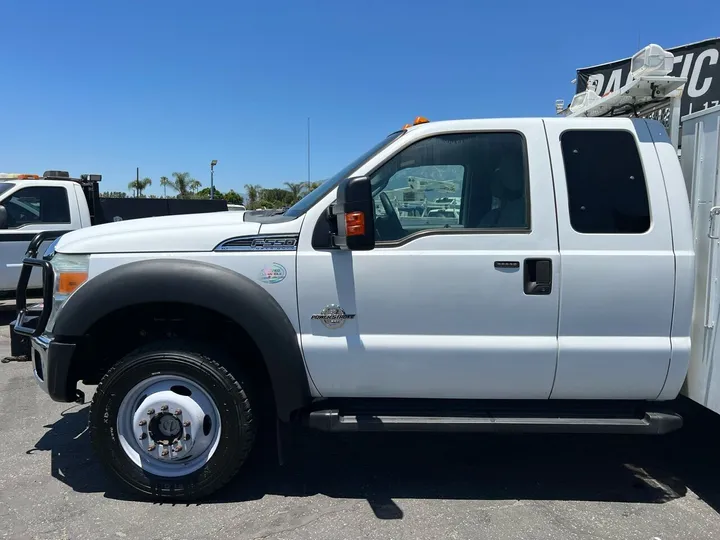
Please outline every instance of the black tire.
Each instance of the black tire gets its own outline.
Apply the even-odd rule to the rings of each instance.
[[[165,341],[149,345],[132,352],[115,364],[100,381],[91,404],[89,418],[90,437],[95,454],[114,475],[137,493],[160,500],[194,500],[206,497],[230,481],[237,473],[250,454],[257,435],[257,417],[252,407],[250,383],[239,368],[229,361],[225,352],[213,350],[209,345],[172,341]],[[184,477],[163,478],[147,473],[126,455],[119,442],[117,426],[118,409],[125,395],[136,385],[150,376],[159,374],[178,375],[188,378],[203,387],[216,404],[222,424],[219,444],[211,459],[197,471]],[[232,373],[225,367],[232,366]]]

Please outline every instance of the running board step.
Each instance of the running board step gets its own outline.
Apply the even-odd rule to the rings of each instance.
[[[489,415],[483,416],[428,416],[348,414],[341,414],[339,410],[331,409],[310,412],[308,422],[310,428],[328,432],[388,431],[409,432],[509,432],[540,433],[604,433],[627,434],[665,434],[679,429],[683,423],[682,417],[672,412],[646,412],[643,418],[593,417],[582,418],[578,417],[497,417]]]

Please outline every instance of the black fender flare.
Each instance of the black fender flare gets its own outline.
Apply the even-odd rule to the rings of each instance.
[[[204,262],[173,258],[160,258],[127,263],[106,271],[87,281],[68,299],[58,314],[52,333],[63,338],[79,338],[85,336],[95,322],[120,309],[146,303],[163,302],[179,302],[202,307],[218,312],[239,324],[255,342],[261,353],[271,381],[278,417],[283,421],[289,421],[292,412],[307,406],[311,399],[308,378],[296,331],[285,312],[273,297],[258,284],[246,277],[223,267]]]

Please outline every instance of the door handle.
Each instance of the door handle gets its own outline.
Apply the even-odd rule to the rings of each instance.
[[[552,290],[552,259],[536,259],[525,259],[524,264],[524,293],[528,295],[549,295]]]

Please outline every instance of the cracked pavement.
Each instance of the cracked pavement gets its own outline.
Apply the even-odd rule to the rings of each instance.
[[[686,419],[688,425],[677,433],[663,437],[531,435],[454,435],[364,434],[359,436],[304,433],[293,464],[279,469],[269,454],[265,463],[257,463],[209,501],[198,504],[156,504],[136,500],[108,478],[90,451],[86,428],[87,406],[51,402],[36,386],[28,362],[0,364],[0,485],[0,539],[240,539],[244,540],[365,539],[592,539],[655,540],[720,538],[720,454],[720,419],[693,407]],[[0,328],[0,355],[9,354],[8,327]]]

